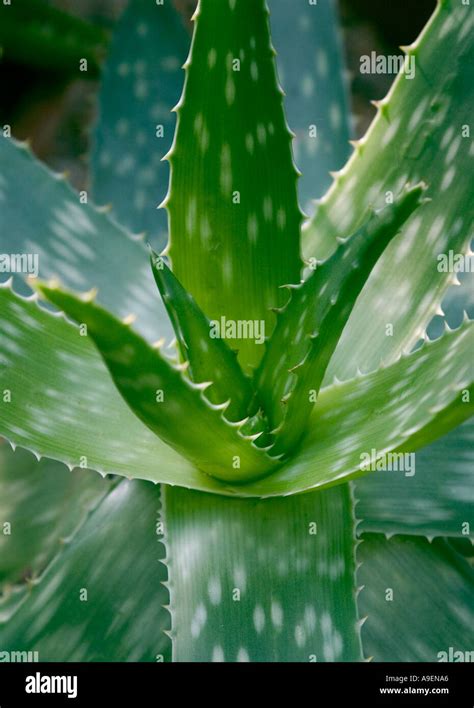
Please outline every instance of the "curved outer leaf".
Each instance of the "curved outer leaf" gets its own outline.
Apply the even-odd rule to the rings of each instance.
[[[330,490],[287,499],[259,501],[230,500],[180,489],[166,487],[164,491],[163,514],[170,572],[170,609],[172,614],[173,660],[181,661],[358,661],[361,657],[354,584],[353,532],[349,489],[346,485]]]
[[[206,391],[206,398],[214,404],[221,404],[230,400],[230,404],[225,411],[225,417],[231,421],[239,421],[248,416],[253,394],[250,379],[244,375],[238,363],[236,355],[227,345],[224,339],[213,337],[211,324],[194,299],[182,286],[162,258],[153,253],[151,258],[153,273],[163,301],[170,317],[184,361],[189,362],[189,372],[194,383],[208,381],[213,383]]]
[[[357,558],[362,563],[357,579],[365,586],[359,595],[359,607],[361,614],[369,616],[362,629],[362,637],[365,655],[377,661],[440,661],[443,657],[440,652],[449,652],[450,646],[454,651],[472,651],[472,628],[474,621],[472,598],[474,587],[474,572],[467,562],[441,538],[430,544],[426,539],[410,537],[398,537],[388,540],[381,536],[368,534],[359,548]]]
[[[67,473],[60,463],[45,459],[40,462],[31,454],[19,449],[15,454],[9,446],[0,440],[0,525],[9,524],[9,533],[0,533],[0,587],[36,576],[58,551],[63,540],[72,534],[109,489],[109,483],[88,470]]]
[[[189,49],[190,38],[170,0],[160,4],[146,0],[130,0],[114,31],[113,40],[102,74],[99,104],[99,119],[95,129],[91,166],[93,196],[98,203],[112,203],[114,212],[121,222],[134,232],[147,231],[161,249],[165,245],[167,230],[166,213],[162,210],[157,211],[157,206],[166,194],[168,182],[168,166],[161,160],[171,146],[176,119],[170,111],[178,100],[182,89],[183,77],[181,69]]]
[[[474,419],[472,418],[444,437],[423,449],[416,455],[416,474],[409,479],[390,472],[366,479],[362,478],[355,481],[355,494],[357,501],[356,514],[359,519],[358,531],[384,532],[388,534],[401,533],[426,535],[430,537],[439,536],[470,536],[474,522],[472,518],[472,473],[474,461]],[[437,316],[430,324],[428,335],[432,338],[441,336],[447,323],[451,328],[460,327],[466,309],[469,315],[474,315],[474,291],[471,285],[471,273],[460,274],[461,286],[449,289],[442,303],[443,317]]]
[[[84,290],[95,287],[99,289],[98,300],[113,312],[123,317],[133,313],[137,316],[137,329],[153,341],[159,336],[172,337],[172,331],[165,309],[156,294],[156,289],[149,266],[147,250],[142,242],[131,238],[103,212],[89,204],[81,204],[78,195],[60,175],[55,175],[33,157],[26,145],[0,136],[0,252],[6,254],[28,254],[38,257],[39,275],[43,278],[60,277],[69,288]],[[26,188],[28,192],[28,200],[24,198]],[[22,288],[19,279],[15,287]]]
[[[354,230],[368,205],[382,204],[389,189],[396,194],[407,180],[415,182],[423,178],[428,184],[432,203],[409,221],[404,232],[387,250],[365,288],[351,317],[327,374],[327,382],[335,375],[343,379],[353,376],[358,366],[365,370],[377,369],[381,359],[388,363],[396,359],[400,351],[411,349],[423,334],[456,274],[439,271],[437,257],[443,253],[465,251],[467,242],[472,236],[472,222],[470,206],[473,168],[472,138],[466,128],[470,124],[474,87],[466,68],[474,63],[474,46],[471,40],[474,17],[471,7],[455,0],[441,0],[433,17],[419,39],[406,51],[415,61],[415,77],[411,80],[401,74],[386,98],[380,104],[378,113],[367,134],[357,146],[352,157],[322,201],[304,234],[303,247],[306,255],[323,258],[336,247],[336,237]],[[393,336],[386,337],[386,324],[393,324]]]
[[[473,508],[474,430],[474,417],[445,436],[417,453],[415,475],[407,478],[403,473],[391,472],[381,472],[369,478],[361,479],[356,481],[357,515],[361,520],[358,526],[358,532],[372,532],[416,534],[430,536],[449,536],[473,538],[474,528]]]
[[[100,352],[117,388],[133,412],[158,436],[203,471],[219,479],[238,483],[269,473],[278,463],[253,444],[253,438],[244,435],[241,431],[242,423],[231,424],[223,417],[227,404],[217,405],[211,404],[205,397],[203,392],[207,384],[195,384],[183,375],[182,368],[175,366],[160,353],[159,349],[151,346],[127,325],[121,322],[91,301],[86,302],[67,292],[40,284],[37,289],[49,300],[79,323],[87,325],[87,332]],[[185,419],[192,423],[187,426],[182,425]]]
[[[421,202],[422,186],[406,188],[394,205],[372,215],[366,224],[354,235],[342,243],[328,260],[318,266],[305,282],[290,290],[290,300],[278,317],[276,328],[268,344],[257,375],[257,385],[272,426],[278,430],[275,451],[290,452],[304,433],[327,367],[355,303],[377,260],[408,218]]]
[[[160,507],[159,489],[145,483],[122,481],[102,501],[79,530],[55,558],[27,595],[23,593],[12,612],[12,598],[6,598],[6,613],[0,600],[0,645],[4,651],[39,651],[39,661],[161,661],[170,659],[170,642],[165,633],[170,628],[170,616],[163,606],[167,601],[167,592],[162,584],[166,579],[166,569],[162,562],[164,550],[157,537],[157,518]]]
[[[313,210],[310,200],[324,193],[330,182],[329,170],[339,169],[348,158],[350,130],[348,97],[343,76],[342,51],[336,6],[332,0],[311,4],[306,0],[269,0],[272,40],[277,52],[276,58],[279,78],[285,93],[285,108],[289,124],[295,135],[293,146],[295,161],[302,174],[298,184],[300,201],[304,209],[309,212]]]
[[[34,301],[21,298],[5,287],[0,287],[0,356],[2,364],[0,390],[12,392],[10,403],[5,403],[3,394],[0,409],[0,434],[17,444],[47,457],[58,459],[72,467],[83,463],[100,472],[147,479],[175,483],[199,482],[205,476],[195,470],[188,462],[145,427],[126,405],[115,387],[101,358],[89,338],[80,336],[76,327],[38,307]],[[35,403],[31,399],[31,391],[35,391]],[[48,409],[46,417],[42,404]]]
[[[330,484],[360,473],[360,453],[375,447],[383,452],[388,442],[391,450],[401,445],[426,444],[469,417],[472,405],[459,402],[458,389],[469,384],[465,361],[473,331],[469,326],[446,336],[380,372],[323,390],[311,421],[311,431],[295,458],[264,480],[240,486],[225,485],[200,472],[145,427],[125,404],[114,386],[102,361],[88,337],[81,337],[75,327],[3,287],[0,291],[0,355],[3,365],[0,389],[12,391],[11,402],[0,405],[0,434],[21,446],[76,467],[83,460],[90,469],[178,485],[223,494],[246,496],[267,496],[292,493]],[[31,404],[31,390],[35,390],[36,400],[47,404],[47,419],[40,404]],[[440,372],[451,383],[443,389],[437,385]],[[354,424],[358,435],[354,439]]]
[[[474,325],[465,324],[462,328],[400,359],[397,363],[367,375],[323,389],[310,419],[309,431],[293,457],[265,479],[247,484],[243,489],[245,493],[265,496],[293,493],[340,482],[367,473],[360,465],[374,449],[380,454],[392,451],[412,452],[428,444],[473,415],[473,369],[470,359],[473,345]],[[442,388],[438,383],[440,379],[444,382]]]
[[[221,316],[235,323],[263,321],[267,337],[274,326],[274,315],[269,309],[282,303],[281,284],[298,281],[300,272],[299,239],[301,216],[297,199],[297,173],[292,161],[291,138],[282,110],[282,95],[276,80],[273,51],[270,42],[267,13],[264,0],[241,0],[235,3],[201,0],[195,15],[197,21],[190,56],[186,64],[186,76],[183,96],[177,107],[178,121],[175,141],[168,157],[171,168],[170,190],[166,200],[170,226],[169,252],[174,273],[210,319],[220,320]],[[262,341],[248,335],[232,339],[232,347],[239,350],[239,360],[245,372],[257,365],[263,353]]]
[[[45,459],[38,462],[34,456],[23,450],[18,450],[14,453],[8,445],[0,440],[0,526],[9,523],[9,533],[0,533],[0,586],[36,576],[59,550],[61,542],[72,534],[80,526],[90,510],[96,506],[109,489],[109,483],[99,478],[97,474],[84,469],[71,473],[60,463]]]

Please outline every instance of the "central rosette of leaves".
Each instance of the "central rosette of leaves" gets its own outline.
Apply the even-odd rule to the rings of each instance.
[[[380,255],[421,201],[422,187],[406,188],[398,198],[381,211],[372,213],[356,232],[340,242],[333,254],[301,282],[300,234],[302,218],[297,196],[297,171],[292,160],[291,136],[285,119],[264,0],[201,2],[195,15],[196,24],[186,74],[183,95],[176,109],[178,117],[174,144],[167,158],[170,164],[170,186],[164,205],[168,209],[170,236],[167,252],[171,266],[152,252],[153,273],[176,334],[176,358],[149,343],[89,299],[80,299],[55,287],[39,286],[44,295],[79,322],[85,323],[122,396],[136,415],[163,440],[180,452],[200,470],[222,480],[242,483],[271,473],[294,452],[306,432],[329,363],[360,292]]]

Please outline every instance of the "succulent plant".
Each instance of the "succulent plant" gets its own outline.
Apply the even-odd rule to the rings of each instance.
[[[63,176],[52,173],[34,158],[28,146],[7,136],[0,139],[1,249],[5,254],[38,254],[40,278],[28,281],[34,294],[17,278],[0,286],[1,376],[0,433],[16,452],[1,446],[0,563],[0,651],[38,651],[41,660],[281,661],[437,660],[446,649],[469,650],[473,578],[468,498],[472,452],[472,324],[458,313],[467,303],[469,282],[456,289],[458,273],[437,268],[437,256],[451,251],[468,255],[472,224],[468,205],[473,152],[469,129],[472,83],[463,68],[472,60],[472,8],[455,0],[442,0],[419,39],[404,51],[417,62],[413,80],[399,74],[369,129],[321,199],[311,206],[307,197],[325,192],[328,166],[342,165],[349,125],[334,4],[270,0],[270,21],[265,0],[199,0],[188,59],[188,33],[172,4],[131,0],[115,31],[103,74],[92,160],[92,192],[75,193]],[[416,453],[416,468],[402,467]],[[176,131],[169,111],[176,102]],[[400,467],[386,470],[387,459]]]

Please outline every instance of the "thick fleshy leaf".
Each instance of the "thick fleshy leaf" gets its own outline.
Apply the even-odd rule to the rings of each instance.
[[[257,365],[263,353],[261,329],[268,337],[276,321],[269,308],[283,304],[284,294],[277,289],[281,284],[298,281],[300,272],[299,237],[301,218],[297,197],[297,173],[292,161],[291,138],[283,112],[281,90],[277,83],[265,0],[240,0],[234,3],[202,0],[195,15],[196,24],[190,56],[187,62],[184,92],[177,109],[178,121],[175,141],[168,157],[171,168],[170,190],[166,200],[170,226],[170,255],[174,273],[210,319],[229,321],[240,326],[230,344],[239,351],[239,360],[245,371]],[[250,327],[243,330],[242,323],[250,323]]]
[[[472,488],[474,419],[472,418],[444,437],[419,451],[416,456],[416,474],[409,478],[392,472],[380,473],[366,480],[362,478],[355,481],[355,495],[358,500],[356,514],[359,519],[358,530],[375,532],[417,534],[428,536],[470,537],[472,528],[471,511],[473,499]],[[443,335],[446,321],[451,328],[460,327],[465,309],[473,316],[474,292],[471,286],[471,273],[460,274],[461,287],[450,287],[442,304],[444,317],[437,316],[429,326],[428,333],[432,339]]]
[[[356,514],[360,520],[358,532],[371,531],[375,532],[416,534],[428,536],[450,536],[473,539],[474,530],[473,508],[474,436],[474,417],[433,444],[416,453],[414,476],[406,477],[403,472],[385,471],[357,481],[355,494],[357,499]]]
[[[27,146],[10,139],[0,137],[0,254],[24,254],[30,260],[23,264],[22,272],[35,272],[35,264],[42,278],[60,277],[67,286],[79,290],[99,288],[98,301],[123,318],[131,313],[137,315],[137,329],[152,340],[161,336],[172,337],[172,330],[165,310],[159,299],[149,266],[147,250],[143,242],[132,238],[103,212],[89,204],[82,204],[79,196],[60,175],[55,175],[33,157]],[[0,278],[8,278],[2,263]],[[21,283],[18,278],[14,286],[20,291]],[[29,198],[25,200],[25,189]],[[13,269],[19,267],[13,262]]]
[[[406,189],[395,203],[372,215],[364,226],[354,235],[341,243],[329,259],[320,265],[304,283],[290,290],[290,300],[278,317],[277,324],[259,368],[257,383],[263,404],[273,428],[278,428],[275,451],[290,452],[304,433],[327,367],[355,303],[377,260],[421,201],[423,189],[419,186]]]
[[[4,366],[1,371],[0,390],[11,392],[11,401],[6,404],[4,393],[0,410],[0,434],[19,445],[73,466],[86,464],[90,469],[230,495],[257,496],[289,494],[332,483],[360,473],[360,453],[370,451],[373,446],[384,451],[388,439],[391,450],[403,444],[427,444],[469,416],[469,404],[458,404],[457,386],[464,388],[469,379],[464,370],[469,343],[464,335],[470,335],[469,327],[448,335],[381,372],[322,390],[317,407],[311,418],[311,431],[297,455],[278,472],[257,483],[235,486],[224,484],[200,472],[142,424],[126,405],[113,384],[104,364],[89,338],[80,336],[78,328],[2,287],[0,292],[0,356]],[[440,372],[452,383],[444,388],[435,385]],[[31,401],[31,390],[35,392],[35,405]],[[418,402],[412,410],[410,400]],[[354,424],[359,427],[354,439]]]
[[[211,323],[190,294],[185,290],[161,257],[154,253],[151,258],[153,273],[163,301],[170,317],[181,352],[183,360],[189,362],[189,372],[194,383],[208,381],[213,383],[206,391],[206,396],[214,405],[231,401],[225,412],[225,417],[231,421],[240,421],[249,415],[253,394],[250,379],[244,375],[237,360],[236,353],[228,347],[224,339],[215,335],[215,323]]]
[[[369,205],[383,204],[388,191],[396,194],[407,180],[413,182],[422,179],[428,183],[432,203],[408,222],[404,231],[388,248],[365,288],[353,313],[328,371],[328,382],[334,374],[343,379],[353,376],[358,366],[364,370],[376,369],[381,359],[388,363],[396,359],[400,351],[410,349],[425,332],[455,274],[439,267],[438,255],[464,252],[472,230],[471,208],[472,142],[469,131],[474,88],[468,72],[460,69],[474,62],[474,46],[471,40],[474,17],[470,6],[454,0],[442,0],[422,35],[407,51],[408,72],[400,74],[388,96],[381,102],[376,119],[318,208],[304,236],[303,245],[306,256],[324,257],[336,247],[336,237],[354,230]],[[393,336],[386,336],[387,325],[393,325]]]
[[[183,81],[182,65],[189,49],[190,37],[171,1],[158,3],[147,0],[131,0],[115,28],[109,54],[102,71],[98,122],[95,128],[91,165],[93,197],[99,203],[112,203],[114,213],[122,223],[134,232],[146,231],[161,249],[165,245],[167,232],[166,213],[156,207],[164,198],[168,185],[168,166],[161,160],[171,147],[176,117],[170,112],[180,97]]]
[[[349,490],[345,484],[335,489],[284,499],[260,501],[226,499],[170,487],[164,489],[163,518],[170,573],[170,608],[172,616],[173,660],[181,661],[358,661],[361,657],[355,598],[353,525]]]
[[[472,600],[474,589],[474,569],[442,539],[435,540],[432,544],[422,538],[398,536],[388,540],[382,536],[367,534],[358,550],[357,560],[363,564],[358,572],[358,582],[364,586],[358,597],[360,614],[368,617],[362,628],[362,638],[365,656],[377,661],[458,661],[451,652],[470,652],[472,648],[472,627],[474,623]]]
[[[100,64],[108,43],[108,33],[98,26],[87,22],[76,16],[65,13],[47,3],[36,0],[21,0],[21,2],[3,2],[0,6],[0,46],[3,59],[33,66],[37,69],[42,69],[65,74],[72,74],[81,79],[97,78],[100,70]],[[81,62],[87,59],[87,70],[81,69]]]
[[[34,301],[21,298],[6,287],[0,287],[0,357],[2,364],[0,375],[2,402],[0,406],[0,434],[20,446],[34,451],[38,454],[62,461],[72,467],[83,464],[99,472],[173,483],[198,484],[201,478],[209,480],[144,426],[123,401],[90,338],[80,336],[76,327],[38,307]],[[34,402],[30,397],[33,390],[35,394]]]
[[[168,578],[163,560],[165,551],[157,536],[157,518],[160,508],[159,490],[150,484],[123,480],[106,496],[78,531],[57,555],[28,593],[24,593],[15,610],[3,613],[3,602],[0,600],[0,645],[4,651],[37,651],[39,661],[168,661],[170,654],[170,642],[165,633],[170,628],[170,615],[163,607],[169,595],[162,583]],[[16,599],[6,598],[7,608]]]
[[[471,537],[472,521],[472,474],[474,462],[474,419],[472,418],[444,437],[419,451],[416,456],[416,474],[407,479],[403,474],[381,473],[368,479],[362,479],[355,481],[355,495],[358,500],[356,512],[359,519],[358,530],[375,532],[417,534],[429,536]],[[441,336],[445,328],[445,321],[452,328],[459,327],[465,310],[473,316],[474,293],[470,273],[459,274],[460,286],[449,288],[442,304],[444,317],[438,316],[430,323],[428,334],[433,338]]]
[[[239,483],[266,474],[277,466],[277,461],[255,446],[252,437],[246,436],[241,432],[242,423],[232,424],[225,419],[224,415],[227,404],[218,405],[212,404],[205,398],[204,391],[207,384],[195,384],[183,375],[182,367],[177,366],[163,356],[159,347],[153,347],[128,326],[91,301],[81,300],[76,296],[61,289],[40,284],[37,289],[50,301],[79,323],[87,326],[87,332],[100,352],[115,384],[126,402],[141,421],[165,442],[193,463],[204,472],[220,479]],[[187,426],[183,425],[184,420],[189,420],[191,424]]]
[[[270,495],[287,494],[336,483],[368,473],[378,474],[371,462],[390,452],[411,453],[447,433],[474,413],[474,373],[471,359],[474,337],[474,324],[467,323],[460,328],[402,358],[396,363],[371,374],[363,375],[344,383],[336,383],[322,390],[309,422],[309,430],[294,457],[265,479],[245,485],[245,494]]]
[[[299,183],[300,202],[306,211],[312,211],[311,200],[323,194],[330,182],[329,171],[341,168],[348,156],[350,131],[348,98],[344,80],[341,41],[337,15],[336,3],[332,0],[312,4],[305,0],[269,0],[272,41],[277,53],[277,64],[279,79],[285,92],[285,108],[289,126],[295,134],[293,145],[295,161],[302,174]]]
[[[33,455],[23,450],[18,450],[14,453],[8,444],[0,440],[0,526],[4,532],[0,534],[0,587],[6,583],[13,583],[36,576],[59,550],[61,542],[70,536],[81,525],[88,514],[109,489],[109,482],[100,478],[96,473],[83,469],[72,472],[59,463],[48,459],[38,461]]]

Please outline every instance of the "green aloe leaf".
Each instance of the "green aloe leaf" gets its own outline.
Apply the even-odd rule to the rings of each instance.
[[[2,3],[0,7],[0,48],[4,59],[64,74],[73,74],[82,79],[97,78],[100,71],[100,65],[108,43],[108,33],[101,28],[60,10],[41,0],[22,0]],[[81,67],[80,62],[87,59],[87,69]]]
[[[302,173],[298,184],[300,201],[306,211],[312,211],[311,199],[324,193],[330,182],[330,171],[341,168],[348,156],[350,132],[348,96],[343,78],[343,59],[336,4],[333,0],[311,4],[306,0],[269,0],[272,41],[275,47],[279,79],[285,92],[285,109],[289,125],[294,133],[293,148],[295,162]]]
[[[434,441],[474,414],[473,385],[474,372],[470,360],[474,337],[474,325],[466,322],[462,327],[402,358],[394,364],[343,383],[336,383],[322,390],[309,422],[309,431],[292,458],[265,479],[245,485],[245,493],[265,496],[293,493],[340,482],[346,479],[370,473],[364,466],[374,449],[378,455],[396,451],[410,453]],[[447,383],[441,388],[438,383],[441,377]]]
[[[196,24],[190,56],[187,62],[184,93],[176,109],[178,117],[175,141],[168,157],[171,169],[170,189],[166,201],[170,226],[169,253],[175,275],[209,318],[239,324],[249,322],[269,337],[275,321],[270,308],[282,304],[283,293],[277,289],[281,284],[298,281],[300,272],[299,239],[301,216],[297,199],[297,173],[292,161],[291,138],[282,109],[282,94],[277,82],[265,0],[241,0],[237,3],[201,1],[195,16]],[[261,336],[251,337],[237,330],[231,346],[239,351],[239,360],[245,372],[257,365],[263,353]]]
[[[36,576],[59,550],[60,544],[76,530],[90,511],[107,492],[109,485],[95,473],[82,469],[71,473],[61,464],[48,459],[38,461],[32,454],[20,449],[14,453],[10,446],[0,440],[0,529],[4,531],[0,535],[0,586]]]
[[[0,288],[0,383],[2,401],[0,408],[0,434],[11,441],[40,455],[59,460],[70,466],[85,466],[100,472],[160,481],[198,485],[203,476],[141,423],[125,403],[115,387],[105,366],[90,338],[81,336],[77,328],[63,319],[42,309],[31,299],[23,299],[4,286]],[[38,403],[34,405],[30,400],[33,389]],[[47,419],[43,406],[47,406]],[[32,350],[36,356],[31,359]]]
[[[442,0],[420,38],[406,50],[410,61],[414,61],[414,79],[403,72],[381,103],[375,120],[317,209],[315,215],[304,232],[303,246],[306,256],[326,257],[337,245],[336,237],[355,230],[367,206],[383,204],[388,192],[396,194],[407,181],[425,180],[429,185],[428,195],[433,201],[408,222],[403,233],[388,248],[363,292],[349,322],[328,372],[328,382],[334,374],[343,379],[353,376],[358,366],[366,370],[377,369],[381,360],[388,362],[395,360],[400,352],[410,349],[423,336],[447,289],[456,277],[455,273],[445,272],[438,268],[438,256],[449,252],[464,253],[472,230],[470,211],[472,172],[472,140],[469,129],[474,86],[465,68],[474,62],[474,46],[471,40],[474,17],[470,6],[454,0]],[[387,337],[387,325],[392,325],[394,331]]]
[[[225,417],[227,402],[220,405],[211,404],[203,393],[208,383],[193,383],[183,375],[182,367],[174,365],[169,358],[165,358],[158,347],[152,347],[126,324],[121,322],[90,300],[86,301],[55,287],[39,284],[37,289],[50,301],[79,323],[87,326],[87,332],[100,352],[120,393],[138,418],[165,442],[195,464],[199,469],[219,479],[240,482],[266,474],[278,463],[253,444],[253,437],[245,436],[241,431],[243,422],[230,424]],[[192,425],[183,426],[184,419],[192,420]]]
[[[161,518],[159,491],[150,484],[122,481],[85,517],[35,584],[23,586],[0,599],[0,647],[39,650],[42,660],[168,660],[170,618],[162,606],[171,598],[176,659],[253,660],[358,660],[361,656],[355,597],[354,522],[348,485],[286,499],[236,500],[179,489],[168,489]],[[378,338],[386,337],[386,366],[379,369],[377,355],[345,366],[346,344],[337,352],[350,378],[359,364],[376,372],[324,387],[310,419],[310,430],[293,457],[267,478],[243,485],[222,484],[206,475],[154,435],[123,402],[90,338],[96,338],[124,395],[149,425],[150,413],[141,396],[161,373],[178,403],[156,429],[196,420],[204,428],[178,430],[179,442],[203,447],[220,477],[222,450],[230,450],[229,431],[237,432],[216,409],[179,370],[106,311],[55,290],[54,295],[81,324],[79,329],[4,288],[0,289],[0,433],[36,451],[47,451],[67,462],[228,494],[260,495],[291,494],[361,475],[361,454],[412,451],[441,435],[471,415],[473,326],[468,324],[409,355],[397,358],[423,334],[453,275],[432,277],[427,265],[420,276],[407,271],[415,315],[400,310],[403,330],[391,341],[380,314]],[[218,314],[239,316],[238,301],[261,280],[267,285],[268,299],[259,298],[254,314],[264,318],[267,337],[274,326],[273,314],[265,319],[274,287],[299,277],[281,279],[277,268],[298,271],[297,237],[274,258],[274,231],[266,230],[266,257],[240,263],[235,217],[223,212],[208,231],[206,177],[220,175],[225,191],[234,175],[234,153],[218,152],[219,167],[208,164],[218,114],[222,122],[219,146],[239,88],[230,71],[228,54],[235,38],[213,22],[239,16],[241,7],[264,18],[264,0],[229,0],[229,6],[202,0],[200,27],[214,29],[216,46],[192,53],[187,83],[195,86],[179,108],[195,131],[192,157],[205,152],[204,158],[181,162],[181,175],[197,167],[199,194],[180,204],[182,222],[198,220],[197,240],[211,232],[211,250],[201,252],[207,282],[195,268],[190,236],[177,231],[181,255],[174,257],[196,289],[190,288],[208,318],[212,316],[198,296],[223,306]],[[440,650],[467,643],[473,575],[467,559],[442,540],[429,547],[423,538],[386,539],[368,534],[360,552],[363,613],[371,603],[365,631],[365,652],[378,658],[439,659],[438,643],[447,642]],[[167,319],[154,311],[148,286],[141,290],[142,270],[127,261],[127,246],[105,239],[104,254],[113,251],[115,260],[91,266],[76,258],[65,279],[97,277],[105,285],[107,305],[124,316],[123,302],[139,299],[140,330],[148,334]],[[466,224],[436,210],[430,224],[411,222],[418,248],[396,253],[399,263],[426,255],[419,232],[424,230],[429,249],[466,243]],[[436,129],[447,170],[433,187],[444,193],[458,180],[457,136]],[[63,242],[56,246],[59,264],[69,248],[87,252],[83,221],[74,210],[62,222]],[[26,234],[36,245],[32,213],[57,208],[51,193],[34,193]],[[249,169],[253,197],[263,200],[263,222],[276,214],[263,189],[268,181]],[[341,223],[317,237],[329,253],[343,219],[355,219],[348,199],[335,212]],[[256,341],[236,341],[245,370],[252,370],[261,356]],[[232,244],[220,285],[210,294],[212,264],[218,265],[225,245]],[[226,78],[214,96],[197,86],[199,67],[209,89],[213,68]],[[451,59],[439,83],[446,92],[461,83]],[[170,593],[161,585],[166,576],[160,537],[163,531],[169,548]],[[440,42],[453,41],[456,13],[439,26]],[[131,293],[125,292],[118,265],[136,272]],[[245,209],[237,219],[246,239],[256,233]],[[270,124],[256,122],[256,139],[270,144]],[[27,163],[15,187],[23,189],[33,171]],[[384,150],[404,123],[390,122]],[[263,75],[260,62],[246,67],[253,82]],[[374,199],[365,196],[367,180],[361,194],[361,219]],[[246,139],[245,150],[256,146],[233,121],[234,133]],[[457,190],[457,209],[466,210],[466,191]],[[439,102],[432,116],[448,115],[452,107]],[[442,616],[446,606],[447,625],[431,626],[433,615]],[[366,320],[350,341],[366,352],[360,341]],[[20,231],[7,236],[8,250],[19,251],[14,239]],[[459,28],[462,47],[470,27],[467,21]],[[296,200],[287,200],[296,222],[299,218]],[[258,55],[260,33],[248,44]],[[382,304],[388,293],[375,278]],[[179,139],[170,155],[181,160]],[[391,613],[387,589],[395,589]],[[133,381],[123,362],[133,362]],[[340,369],[338,358],[325,379]],[[412,140],[407,157],[420,147]],[[261,96],[247,91],[255,106]],[[286,178],[294,178],[290,157]],[[263,452],[248,446],[261,462]],[[131,554],[117,553],[124,542]],[[446,225],[450,234],[442,241],[440,234]],[[92,336],[82,337],[85,321]],[[426,612],[426,592],[431,598],[430,612]],[[76,242],[70,232],[80,223]],[[393,625],[404,628],[393,638]],[[209,134],[203,115],[213,123]],[[204,111],[188,115],[199,104]],[[444,0],[443,12],[454,3]],[[436,155],[428,137],[431,159]],[[97,649],[97,635],[105,638]]]
[[[438,441],[416,453],[414,476],[406,477],[403,472],[379,472],[369,478],[357,480],[355,494],[358,501],[356,509],[357,515],[361,520],[358,526],[358,532],[380,532],[388,534],[400,533],[432,536],[449,536],[473,539],[474,523],[472,513],[473,497],[472,488],[474,461],[474,417],[466,422]]]
[[[170,317],[181,351],[183,359],[189,363],[189,372],[194,383],[209,381],[213,383],[206,391],[206,396],[214,405],[230,401],[225,413],[227,420],[238,421],[248,416],[253,394],[250,379],[244,375],[238,363],[236,355],[227,345],[224,339],[212,336],[213,331],[212,324],[200,309],[192,296],[185,290],[161,257],[152,252],[152,265],[153,273],[163,301]]]
[[[73,466],[83,465],[103,473],[113,473],[231,495],[258,496],[289,494],[332,483],[360,474],[360,455],[375,447],[379,450],[396,449],[402,444],[427,444],[470,416],[472,404],[462,402],[458,392],[470,383],[466,362],[473,330],[467,325],[377,373],[323,389],[310,422],[311,430],[295,457],[264,480],[237,486],[225,485],[199,471],[143,425],[121,398],[89,337],[80,336],[80,330],[59,317],[39,308],[35,302],[18,297],[6,286],[0,290],[0,356],[4,365],[1,372],[0,391],[11,393],[10,402],[0,404],[0,435],[23,447]],[[47,402],[48,414],[45,420],[43,407],[31,405],[30,390],[35,390],[38,401]],[[445,390],[435,385],[440,370],[451,383]],[[398,409],[403,406],[403,420]],[[358,427],[355,439],[354,426]]]
[[[101,210],[88,203],[81,203],[79,194],[72,189],[62,176],[53,173],[33,157],[27,145],[0,136],[0,180],[2,200],[0,206],[2,225],[0,232],[0,252],[4,254],[26,254],[32,266],[36,257],[40,277],[44,279],[59,277],[69,287],[79,290],[98,288],[98,301],[123,318],[132,313],[137,316],[137,329],[153,341],[161,336],[172,338],[172,330],[165,310],[157,295],[149,265],[147,249],[142,241],[131,237]],[[20,290],[22,282],[18,279],[14,286]],[[23,197],[28,188],[28,201]]]
[[[365,655],[377,661],[454,661],[444,657],[441,652],[449,654],[449,650],[465,652],[472,650],[472,628],[474,621],[472,598],[474,587],[474,572],[467,562],[442,539],[437,539],[431,544],[424,538],[398,536],[388,540],[382,536],[367,534],[358,550],[357,559],[362,564],[358,573],[358,582],[364,586],[358,597],[360,614],[368,617],[362,628],[362,637]]]
[[[32,298],[25,300],[3,285],[0,289],[0,386],[1,397],[0,414],[0,434],[12,442],[37,454],[61,461],[70,467],[87,467],[98,472],[185,486],[212,492],[238,494],[239,488],[230,488],[201,472],[146,427],[128,407],[116,388],[100,355],[89,337],[80,336],[80,330],[62,318],[40,308]],[[35,392],[38,405],[31,403],[31,390]],[[35,351],[35,359],[31,360],[31,351]],[[47,407],[47,418],[43,405]]]
[[[474,419],[472,418],[439,440],[416,453],[416,473],[407,479],[403,473],[381,472],[367,480],[362,478],[355,482],[355,494],[357,501],[358,531],[382,532],[388,534],[402,533],[423,535],[428,537],[443,536],[467,538],[471,537],[472,521],[472,484]],[[468,315],[473,316],[474,291],[472,287],[471,274],[467,272],[459,276],[461,285],[449,289],[442,303],[443,316],[437,316],[430,324],[428,331],[430,338],[441,337],[447,324],[452,328],[459,327],[467,309]]]
[[[354,584],[354,544],[350,494],[347,485],[334,489],[287,499],[265,500],[232,500],[171,487],[164,488],[163,512],[164,530],[170,570],[170,610],[172,614],[173,660],[181,661],[358,661],[361,657]]]
[[[98,203],[112,203],[114,213],[122,223],[134,232],[146,231],[162,248],[165,244],[167,231],[166,212],[156,210],[166,193],[168,182],[168,165],[161,160],[171,147],[176,117],[170,112],[179,99],[183,81],[182,67],[189,49],[190,37],[171,1],[158,3],[147,0],[131,0],[115,28],[109,53],[102,71],[98,121],[94,131],[94,139],[91,163],[93,196]]]
[[[19,599],[14,594],[0,601],[0,645],[4,651],[37,651],[41,661],[167,661],[170,654],[170,641],[165,633],[170,627],[170,617],[165,607],[168,594],[163,584],[168,576],[164,562],[164,549],[158,538],[157,518],[160,508],[159,489],[145,483],[122,481],[105,497],[72,538],[68,541],[28,592],[23,591]]]
[[[394,204],[373,215],[356,234],[342,242],[330,258],[321,264],[304,283],[290,290],[290,300],[279,315],[276,328],[267,347],[258,372],[257,383],[264,407],[270,418],[271,425],[279,430],[275,449],[279,451],[291,450],[304,433],[327,367],[355,303],[377,260],[421,201],[422,186],[406,189]]]
[[[471,419],[431,445],[419,451],[416,456],[416,474],[407,480],[404,475],[389,473],[376,475],[369,480],[361,479],[356,481],[355,488],[358,501],[357,514],[361,520],[358,525],[358,531],[383,532],[387,534],[402,533],[428,536],[471,537],[472,521],[472,482],[474,419]],[[440,337],[445,330],[446,323],[452,328],[460,326],[466,309],[471,317],[474,313],[472,306],[474,295],[470,273],[459,274],[460,285],[449,289],[442,303],[443,316],[437,316],[430,324],[428,331],[430,338]]]

